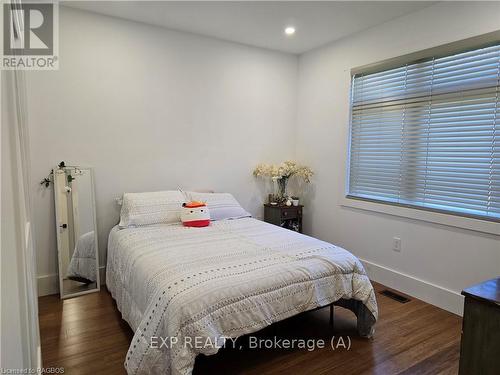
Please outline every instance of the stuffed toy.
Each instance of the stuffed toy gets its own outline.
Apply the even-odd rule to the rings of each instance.
[[[196,201],[192,201],[187,203],[183,203],[183,207],[181,211],[181,220],[184,226],[191,227],[204,227],[210,225],[210,216],[208,208],[205,203]]]

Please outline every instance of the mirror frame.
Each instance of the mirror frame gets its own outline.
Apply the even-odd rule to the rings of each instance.
[[[100,291],[100,278],[99,257],[98,238],[96,214],[95,193],[94,176],[94,172],[91,167],[77,166],[68,166],[61,168],[57,166],[52,170],[54,178],[53,180],[54,194],[55,219],[56,229],[58,266],[59,290],[60,298],[62,300]],[[66,170],[74,170],[76,169],[88,171],[91,179],[90,183],[91,189],[92,213],[92,217],[94,229],[95,245],[95,250],[96,280],[96,287],[91,289],[73,293],[64,294],[62,271],[61,242],[60,219],[58,197],[58,184],[56,180],[56,172],[61,169]]]

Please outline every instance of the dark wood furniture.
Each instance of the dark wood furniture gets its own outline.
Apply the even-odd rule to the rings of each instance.
[[[459,375],[479,375],[500,374],[500,277],[466,288],[462,293],[465,297],[459,371]]]
[[[264,204],[264,221],[273,224],[302,233],[302,205],[294,206],[278,205]]]

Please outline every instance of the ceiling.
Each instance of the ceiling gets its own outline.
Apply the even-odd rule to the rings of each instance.
[[[177,30],[200,34],[225,40],[286,52],[299,54],[354,33],[364,30],[392,19],[421,9],[434,3],[426,1],[363,1],[341,2],[289,1],[288,2],[260,1],[199,1],[195,2],[165,1],[66,1],[61,4],[103,14]],[[297,30],[293,36],[285,36],[283,28],[292,24]]]

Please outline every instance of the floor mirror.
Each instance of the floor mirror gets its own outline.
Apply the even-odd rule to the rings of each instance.
[[[57,238],[60,295],[62,300],[68,298],[97,291],[100,289],[100,279],[98,261],[97,227],[96,222],[93,172],[91,168],[74,166],[62,166],[53,169]]]

